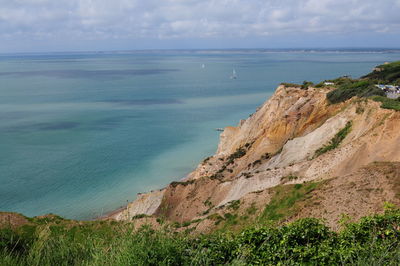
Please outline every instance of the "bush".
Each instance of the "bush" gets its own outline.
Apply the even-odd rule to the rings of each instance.
[[[379,102],[381,102],[381,108],[390,109],[398,111],[400,111],[400,98],[396,99],[392,99],[385,97],[379,96],[375,96],[370,98],[373,100]]]
[[[309,81],[304,81],[302,85],[301,84],[301,89],[306,90],[310,87],[314,85],[314,83]]]
[[[227,161],[227,165],[229,165],[233,163],[235,159],[243,157],[246,153],[246,149],[242,147],[239,148],[233,153],[228,156]]]
[[[377,66],[374,71],[370,73],[363,77],[364,78],[373,79],[380,83],[391,83],[395,84],[400,85],[400,61],[396,61],[388,64],[385,64]]]
[[[146,214],[136,214],[138,215],[134,215],[131,219],[133,220],[145,218],[152,217]]]
[[[261,215],[260,214],[259,221],[262,223],[271,223],[273,224],[279,222],[294,213],[296,208],[296,203],[304,199],[306,195],[314,190],[318,185],[318,183],[305,183],[307,184],[284,185],[278,186],[273,189],[275,193]]]
[[[367,97],[375,95],[385,96],[385,93],[380,89],[375,86],[373,81],[369,80],[348,80],[342,83],[337,89],[332,91],[327,94],[327,98],[329,102],[333,104],[342,102],[347,100],[355,96],[362,97]]]
[[[338,147],[339,145],[345,138],[351,130],[352,124],[352,122],[350,121],[348,122],[347,122],[345,127],[338,132],[330,141],[328,144],[316,150],[314,157],[315,158],[325,153]]]
[[[170,183],[170,187],[171,186],[175,188],[180,185],[185,186],[195,183],[195,180],[189,180],[185,181],[174,181]]]
[[[279,84],[285,87],[289,87],[300,88],[303,86],[300,84],[290,83],[286,83],[284,82]]]
[[[391,210],[382,215],[377,215],[364,218],[357,223],[350,223],[339,233],[333,232],[320,221],[312,218],[301,219],[290,224],[277,227],[254,225],[238,233],[222,232],[191,236],[187,233],[175,233],[166,229],[154,230],[146,225],[136,232],[130,223],[90,222],[76,222],[66,221],[62,224],[40,224],[38,220],[35,226],[16,229],[1,230],[0,262],[6,265],[220,265],[231,264],[292,265],[296,264],[319,265],[345,264],[358,265],[400,265],[400,210]],[[224,220],[232,225],[237,221],[238,215],[225,214],[224,218],[219,216],[216,220]],[[20,248],[11,248],[17,243],[26,243]]]
[[[361,97],[380,96],[386,96],[384,91],[374,85],[377,84],[394,84],[400,85],[400,61],[382,65],[376,67],[374,71],[366,75],[359,80],[353,80],[346,77],[332,80],[338,88],[328,93],[327,96],[328,101],[333,104],[342,102],[355,96]]]

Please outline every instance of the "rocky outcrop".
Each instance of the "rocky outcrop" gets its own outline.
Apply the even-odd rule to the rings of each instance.
[[[336,177],[348,175],[375,161],[400,162],[400,135],[397,130],[400,126],[400,114],[396,111],[381,109],[378,103],[369,100],[354,98],[341,104],[329,105],[326,100],[326,93],[330,91],[325,88],[311,88],[305,89],[279,86],[274,95],[261,106],[255,113],[235,127],[228,127],[221,133],[219,146],[215,155],[205,159],[183,182],[175,182],[162,190],[142,195],[124,210],[113,217],[118,220],[128,220],[139,214],[155,215],[171,221],[184,222],[203,219],[223,208],[233,201],[238,200],[265,202],[265,198],[250,196],[255,192],[265,191],[278,185],[299,183],[318,180],[329,180]],[[339,138],[341,130],[351,124],[351,130]],[[331,144],[332,148],[321,149]],[[341,142],[333,144],[335,138]]]

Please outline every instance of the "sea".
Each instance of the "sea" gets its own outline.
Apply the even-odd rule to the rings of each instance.
[[[400,51],[392,50],[181,50],[60,53],[28,54],[0,54],[0,211],[18,212],[28,216],[35,216],[53,213],[66,218],[88,220],[98,217],[118,208],[135,199],[138,193],[161,188],[172,181],[182,179],[206,157],[216,152],[220,133],[215,129],[237,125],[241,119],[245,119],[270,97],[281,82],[301,83],[305,80],[315,82],[347,75],[357,78],[371,71],[373,67],[386,61],[400,60]],[[236,71],[236,78],[231,77]]]

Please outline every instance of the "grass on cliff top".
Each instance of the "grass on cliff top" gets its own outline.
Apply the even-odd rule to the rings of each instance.
[[[352,122],[350,121],[348,122],[347,122],[344,128],[343,128],[338,132],[335,135],[329,142],[327,145],[325,145],[317,150],[315,151],[314,158],[315,158],[325,153],[338,147],[340,144],[350,132],[352,127]]]
[[[400,61],[397,61],[387,64],[380,65],[375,68],[377,69],[363,77],[364,78],[366,78],[375,80],[380,83],[392,83],[395,85],[400,85]]]
[[[371,99],[378,102],[381,102],[381,108],[388,109],[397,110],[395,111],[400,111],[400,98],[396,99],[392,99],[382,96],[372,96]]]
[[[279,84],[282,85],[286,87],[290,87],[299,88],[305,90],[307,90],[309,86],[310,87],[314,85],[314,83],[310,81],[303,81],[303,83],[301,84],[291,83],[283,82]]]
[[[400,265],[400,211],[390,210],[384,214],[364,218],[360,222],[347,224],[342,232],[333,232],[320,221],[312,218],[302,219],[290,224],[278,227],[270,226],[251,226],[238,233],[224,232],[193,236],[185,233],[176,233],[167,229],[154,230],[146,226],[135,232],[132,224],[120,222],[84,222],[70,225],[64,220],[59,220],[59,223],[42,223],[27,225],[15,230],[6,227],[0,230],[0,265],[223,265],[227,264],[244,265],[253,264],[272,265],[293,265],[298,264],[327,265],[338,264],[375,265]],[[307,187],[294,188],[300,190]]]
[[[385,96],[385,93],[380,89],[374,86],[377,84],[385,84],[400,85],[400,61],[396,61],[391,63],[378,66],[374,71],[364,76],[360,79],[352,79],[344,77],[329,81],[335,83],[336,89],[328,93],[327,96],[328,101],[333,104],[343,102],[355,96],[361,97],[380,96]],[[383,104],[381,108],[385,108]]]
[[[327,94],[327,98],[329,102],[333,104],[343,102],[355,96],[362,97],[368,97],[376,95],[381,96],[385,96],[385,93],[380,89],[374,86],[376,83],[374,81],[365,79],[365,80],[342,79],[338,79],[341,81],[335,90],[331,91]],[[336,80],[332,81],[337,84]]]

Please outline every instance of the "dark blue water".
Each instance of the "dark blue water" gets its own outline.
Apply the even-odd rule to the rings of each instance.
[[[396,53],[286,52],[240,52],[228,51],[174,52],[83,54],[29,55],[0,56],[0,210],[20,212],[30,216],[53,212],[69,218],[88,219],[119,207],[135,198],[136,193],[158,188],[174,180],[179,179],[189,172],[205,157],[215,152],[219,134],[213,129],[236,124],[250,114],[271,95],[280,82],[302,82],[307,79],[315,82],[344,75],[359,76],[370,71],[376,65],[388,61],[399,60],[400,54]],[[230,79],[233,69],[237,71],[238,79]]]

